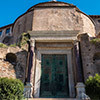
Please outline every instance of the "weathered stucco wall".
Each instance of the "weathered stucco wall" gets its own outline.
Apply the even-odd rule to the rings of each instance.
[[[95,38],[95,33],[96,33],[94,24],[93,23],[86,15],[82,14],[81,15],[83,22],[83,26],[82,24],[83,30],[82,34],[83,33],[88,33],[89,36],[92,37],[94,36]]]
[[[40,8],[42,9],[38,8],[34,10],[33,25],[32,30],[36,31],[43,30],[82,30],[82,21],[80,16],[75,10],[75,8]]]
[[[89,36],[86,34],[84,34],[80,36],[80,41],[81,51],[82,61],[83,67],[84,77],[85,81],[87,79],[89,75],[93,75],[94,77],[95,73],[100,73],[100,57],[97,58],[99,59],[94,59],[96,58],[95,55],[96,54],[100,54],[100,43],[95,43],[97,44],[92,43],[89,39]]]
[[[54,31],[59,30],[79,30],[81,35],[81,33],[87,33],[90,35],[88,36],[94,37],[95,35],[95,27],[93,23],[89,18],[90,17],[88,17],[82,13],[77,12],[76,9],[77,8],[43,8],[39,9],[41,8],[37,8],[34,10],[33,25],[32,30],[36,31],[43,30],[56,30]]]
[[[16,42],[17,42],[21,35],[21,33],[31,31],[40,31],[47,30],[45,31],[51,30],[56,31],[67,30],[71,30],[71,31],[75,30],[79,30],[81,35],[81,33],[88,33],[91,37],[95,36],[95,27],[93,23],[88,16],[87,16],[81,12],[76,10],[78,9],[73,5],[64,3],[55,2],[55,3],[49,2],[51,3],[47,2],[49,3],[40,4],[35,6],[34,8],[34,6],[28,10],[30,11],[26,13],[17,19],[14,24],[13,31],[13,41]]]
[[[27,61],[27,52],[26,51],[21,49],[17,47],[10,47],[6,48],[0,48],[0,77],[6,77],[13,78],[17,78],[23,81],[24,83],[25,79],[25,71],[26,73],[25,69],[26,71]],[[7,59],[7,55],[9,54],[9,59]],[[14,54],[15,57],[13,57]],[[13,61],[14,59],[16,61]],[[10,61],[11,59],[12,61]]]
[[[100,32],[100,18],[93,18],[94,22],[95,22],[96,32],[97,36]]]
[[[41,3],[34,6],[29,9],[26,13],[22,15],[15,21],[13,25],[14,25],[13,28],[13,40],[11,40],[11,42],[13,41],[13,43],[18,42],[18,41],[20,37],[23,32],[45,30],[56,30],[54,31],[59,30],[57,31],[66,30],[79,30],[81,35],[81,33],[88,33],[91,37],[95,36],[95,27],[93,23],[88,16],[84,14],[80,11],[79,12],[78,8],[71,4],[69,4],[61,2],[56,2],[50,1],[52,2]],[[96,27],[97,33],[100,32],[100,28],[99,30],[100,25],[97,20],[95,20],[96,24]],[[3,37],[5,37],[4,35]]]
[[[22,16],[15,22],[13,30],[13,35],[14,39],[13,37],[14,41],[15,42],[18,38],[19,40],[19,38],[23,32],[28,32],[26,31],[32,30],[33,14],[33,11],[29,12],[26,14]]]

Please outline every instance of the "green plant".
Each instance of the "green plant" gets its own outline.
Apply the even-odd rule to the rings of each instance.
[[[0,43],[0,47],[3,48],[14,47],[18,46],[16,44],[12,44],[8,46],[6,44],[2,43]]]
[[[9,47],[16,47],[18,45],[14,44],[10,44],[12,45],[9,45]]]
[[[0,43],[0,47],[5,48],[9,47],[8,46],[2,43]]]
[[[21,47],[29,42],[30,36],[28,33],[23,33],[21,36],[20,41],[17,45],[20,47]]]
[[[95,44],[98,43],[100,43],[100,38],[94,38],[96,39],[92,39],[91,42]]]
[[[23,84],[20,80],[16,79],[0,78],[0,100],[22,100],[23,96],[24,85]]]
[[[94,77],[90,76],[89,77],[86,82],[86,93],[92,98],[90,99],[96,100],[100,100],[100,75],[98,74],[97,73]]]

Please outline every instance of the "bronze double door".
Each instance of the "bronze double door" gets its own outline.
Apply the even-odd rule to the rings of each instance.
[[[65,98],[69,97],[68,81],[68,77],[67,62],[67,55],[63,54],[43,54],[42,57],[41,71],[42,73],[41,72],[41,77],[40,92],[40,97],[47,98]]]

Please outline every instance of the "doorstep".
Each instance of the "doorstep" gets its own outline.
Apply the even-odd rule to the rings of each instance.
[[[30,100],[79,100],[75,98],[29,98],[31,99],[27,99]]]

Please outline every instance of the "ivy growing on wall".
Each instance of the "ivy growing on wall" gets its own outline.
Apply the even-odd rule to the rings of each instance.
[[[20,47],[24,46],[24,45],[29,43],[30,35],[27,33],[23,33],[20,38],[20,39],[19,43],[16,44]]]

